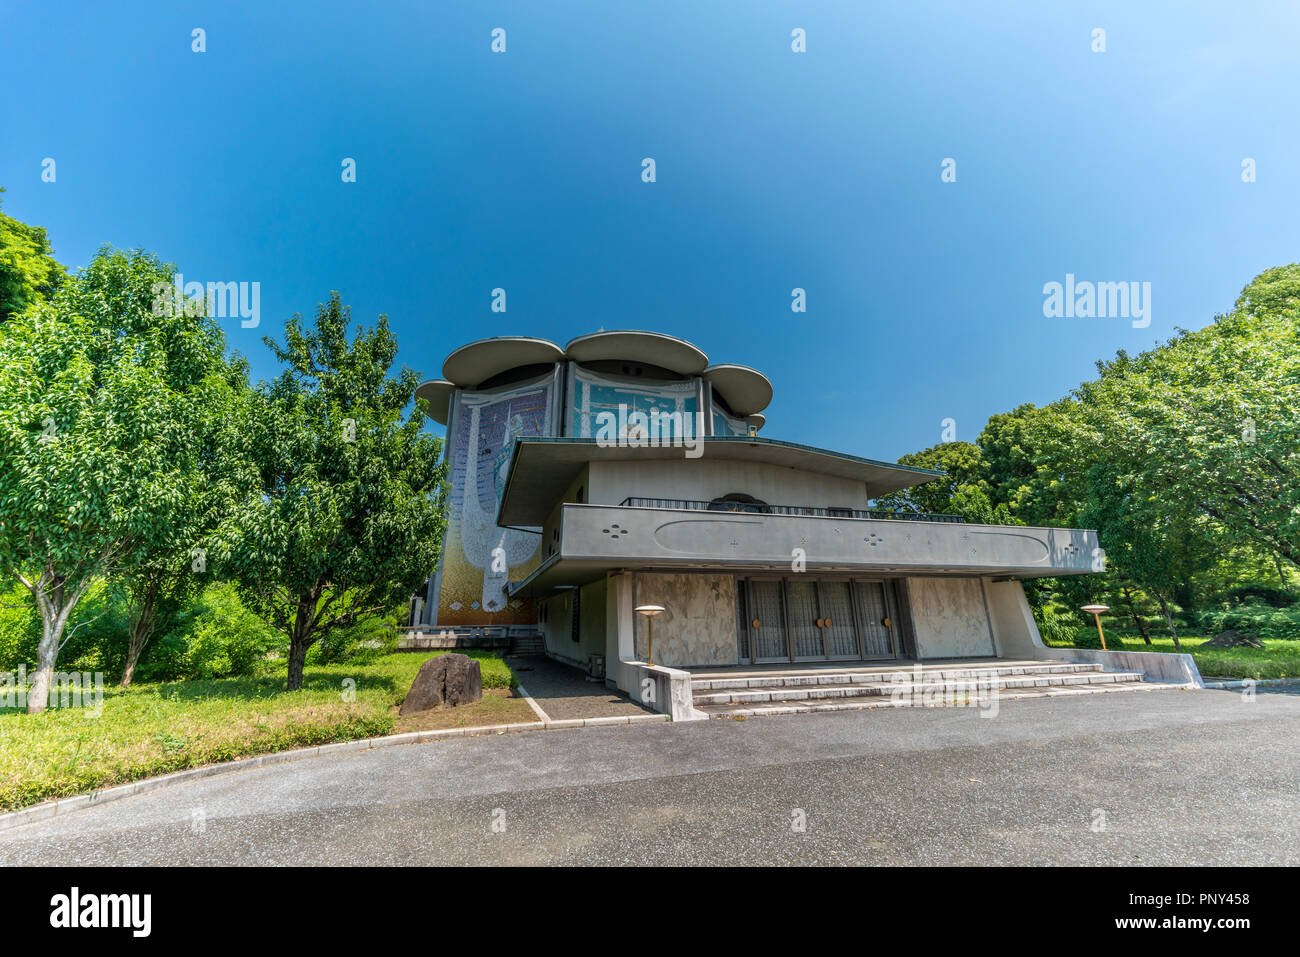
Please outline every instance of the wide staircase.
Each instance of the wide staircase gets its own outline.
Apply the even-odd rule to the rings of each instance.
[[[912,667],[857,669],[853,667],[761,672],[761,665],[745,672],[701,674],[691,679],[695,708],[717,718],[860,709],[904,705],[988,707],[990,700],[1127,691],[1155,690],[1181,686],[1144,681],[1143,673],[1104,671],[1099,663],[1029,662],[1001,664],[992,661],[980,664],[924,667],[919,676]]]

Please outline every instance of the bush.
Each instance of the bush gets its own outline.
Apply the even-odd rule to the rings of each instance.
[[[1033,610],[1040,634],[1046,645],[1074,645],[1079,625],[1077,616],[1069,612],[1061,612],[1051,605],[1044,605]],[[1096,641],[1095,632],[1092,639]]]
[[[287,643],[285,638],[245,607],[240,601],[233,586],[228,583],[217,583],[207,587],[178,617],[174,624],[155,637],[146,645],[137,669],[137,679],[144,681],[205,679],[258,674],[275,667],[270,659],[282,651]]]
[[[1204,610],[1197,615],[1197,626],[1211,637],[1229,629],[1263,639],[1300,640],[1300,607],[1295,606],[1279,608],[1259,601],[1252,601],[1234,607]]]
[[[404,605],[394,609],[387,614],[364,617],[349,627],[331,629],[309,650],[308,661],[321,664],[332,664],[345,662],[364,663],[395,652],[399,638],[400,628],[407,610]]]
[[[64,633],[65,644],[59,654],[58,667],[63,670],[120,671],[127,627],[125,605],[121,597],[100,581],[91,587],[75,608]],[[41,633],[40,618],[30,591],[15,581],[8,590],[0,593],[0,671],[13,671],[21,664],[33,668]]]
[[[1229,605],[1238,606],[1245,604],[1262,604],[1277,608],[1286,608],[1296,603],[1296,596],[1286,588],[1259,584],[1249,584],[1231,588],[1224,597]]]

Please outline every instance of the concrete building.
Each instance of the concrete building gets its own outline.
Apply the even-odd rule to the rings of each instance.
[[[419,387],[433,420],[446,425],[452,487],[450,521],[441,564],[413,611],[413,624],[424,632],[505,626],[505,632],[541,634],[547,655],[591,672],[633,695],[646,676],[650,625],[637,606],[663,605],[653,624],[653,663],[665,669],[1045,657],[1019,581],[1023,578],[1085,574],[1101,567],[1096,533],[1090,530],[973,525],[954,517],[877,510],[874,500],[941,474],[764,437],[761,432],[773,387],[760,372],[742,366],[711,363],[702,351],[679,338],[648,332],[602,331],[559,344],[512,336],[472,342],[447,357],[442,377]]]

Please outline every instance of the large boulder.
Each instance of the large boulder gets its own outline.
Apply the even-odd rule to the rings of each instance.
[[[1255,636],[1233,630],[1227,630],[1205,643],[1202,647],[1222,648],[1243,647],[1263,648],[1265,644]]]
[[[482,693],[480,661],[461,654],[448,653],[431,658],[422,665],[410,689],[399,710],[400,716],[436,708],[445,702],[452,707],[481,700]]]

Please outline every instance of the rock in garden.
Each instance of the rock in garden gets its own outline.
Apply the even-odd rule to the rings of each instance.
[[[1233,630],[1227,630],[1205,643],[1204,647],[1224,648],[1237,647],[1243,647],[1264,648],[1263,642],[1256,637]]]
[[[444,703],[453,707],[482,700],[481,670],[479,661],[464,655],[448,653],[434,657],[423,664],[399,710],[400,716],[432,709]]]
[[[446,659],[445,672],[445,688],[443,696],[446,704],[452,707],[479,701],[482,697],[481,667],[479,660],[458,654],[446,654],[438,657]]]

